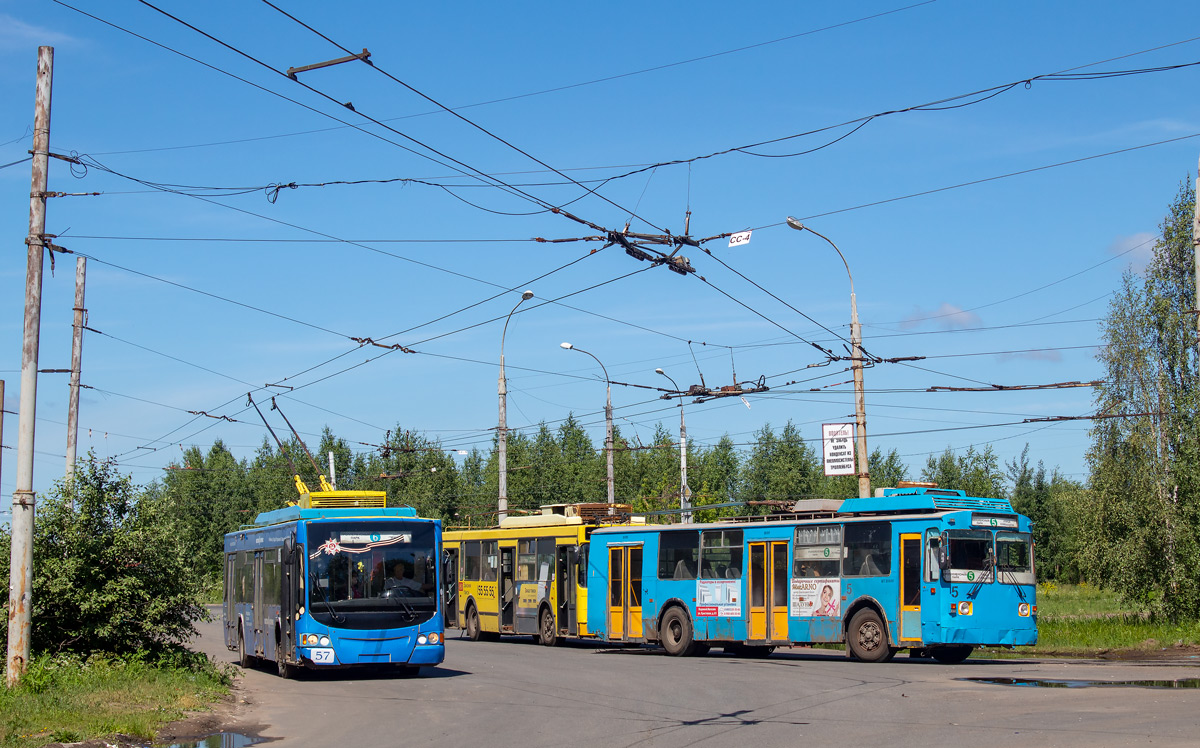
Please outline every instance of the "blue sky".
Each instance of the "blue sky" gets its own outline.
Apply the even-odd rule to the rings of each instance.
[[[370,49],[377,71],[358,63],[300,74],[300,80],[357,110],[340,107],[136,1],[71,3],[162,48],[55,3],[0,2],[0,165],[21,159],[29,147],[37,45],[56,47],[51,149],[88,155],[107,169],[151,183],[249,189],[245,195],[166,193],[93,167],[78,179],[62,161],[51,165],[50,190],[104,194],[50,200],[47,226],[63,246],[89,255],[87,302],[90,327],[84,350],[81,450],[114,457],[139,482],[152,481],[183,447],[223,441],[244,456],[266,435],[244,393],[281,380],[299,388],[279,401],[300,432],[316,435],[325,424],[353,443],[377,444],[396,425],[438,437],[451,450],[488,447],[494,431],[501,322],[527,285],[537,295],[514,316],[507,332],[510,429],[577,414],[602,444],[604,384],[591,358],[558,348],[564,339],[600,357],[614,380],[662,387],[661,366],[681,384],[720,385],[767,376],[768,394],[687,406],[689,436],[708,445],[727,433],[744,444],[761,425],[793,421],[814,440],[822,422],[852,421],[853,397],[844,363],[805,369],[823,359],[805,340],[839,351],[850,322],[846,273],[829,244],[782,223],[794,214],[837,243],[853,271],[867,350],[882,357],[927,356],[913,366],[883,363],[865,372],[870,446],[897,449],[916,474],[929,453],[989,443],[1007,460],[1029,442],[1032,457],[1084,479],[1089,423],[1005,425],[1029,418],[1094,413],[1090,389],[989,393],[926,392],[927,387],[1086,381],[1103,376],[1093,356],[1108,298],[1124,270],[1141,262],[1180,183],[1194,178],[1200,139],[1199,67],[1100,80],[1036,80],[970,106],[901,113],[753,149],[763,155],[815,152],[775,159],[735,152],[613,180],[590,196],[471,122],[582,182],[826,127],[1051,73],[1145,69],[1200,61],[1200,5],[1183,2],[962,2],[602,4],[566,9],[560,4],[289,3],[281,7],[348,49]],[[331,59],[344,53],[262,2],[164,3],[158,6],[278,70]],[[689,206],[693,237],[755,229],[750,244],[731,249],[720,239],[686,253],[706,282],[648,266],[600,242],[538,243],[531,238],[578,238],[595,233],[532,202],[461,176],[447,157],[516,185],[545,204],[561,205],[605,228],[680,233]],[[0,232],[11,240],[0,274],[0,378],[7,380],[6,411],[17,405],[29,170],[22,164],[0,170]],[[63,470],[66,376],[40,377],[35,490],[46,491]],[[45,281],[40,367],[68,366],[74,258],[65,257]],[[660,420],[674,432],[677,411],[645,389],[615,387],[613,396],[620,429],[645,441]],[[265,185],[402,178],[453,185],[451,190],[409,182],[282,189],[272,204]],[[0,490],[8,500],[15,483],[15,450],[4,449]],[[349,337],[383,338],[418,353],[359,348]],[[447,114],[378,70],[459,111],[470,123]],[[722,266],[719,259],[815,321],[816,325]],[[4,445],[15,447],[17,416],[5,414]],[[438,155],[360,116],[367,115],[445,155]],[[258,86],[225,75],[163,48],[176,50]],[[195,417],[201,410],[245,423]]]

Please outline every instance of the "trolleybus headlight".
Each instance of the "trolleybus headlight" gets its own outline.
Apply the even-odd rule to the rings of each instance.
[[[314,634],[301,634],[300,643],[303,646],[316,646],[318,643],[318,635]]]
[[[1022,603],[1018,605],[1018,615],[1021,617],[1030,617],[1030,605],[1027,603]]]
[[[426,635],[422,634],[417,637],[417,643],[423,645],[427,643],[427,639]]]
[[[962,601],[957,604],[957,614],[967,616],[972,615],[973,609],[973,604],[969,601]]]
[[[319,640],[320,646],[325,647],[329,646],[330,642],[330,638],[327,636],[321,636]]]
[[[438,633],[429,633],[428,640],[429,644],[438,644],[440,640],[440,637]]]

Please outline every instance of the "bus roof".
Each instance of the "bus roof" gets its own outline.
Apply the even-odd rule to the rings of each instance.
[[[256,518],[252,526],[264,526],[299,520],[326,519],[408,518],[416,518],[416,510],[410,507],[382,508],[361,507],[341,508],[306,508],[298,506],[290,506],[281,509],[260,513]]]
[[[877,496],[864,498],[853,498],[843,501],[836,514],[841,515],[880,514],[967,510],[1015,513],[1007,499],[970,497],[960,490],[920,487],[908,488],[890,488],[880,489]]]

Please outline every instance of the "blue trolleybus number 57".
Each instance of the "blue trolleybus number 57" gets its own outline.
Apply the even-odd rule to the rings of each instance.
[[[224,641],[229,650],[237,651],[243,667],[261,661],[274,662],[280,676],[290,677],[297,668],[387,667],[414,674],[422,666],[438,665],[444,658],[442,598],[439,590],[441,521],[418,518],[412,508],[383,508],[383,492],[330,491],[302,493],[300,505],[260,514],[253,525],[225,535]]]

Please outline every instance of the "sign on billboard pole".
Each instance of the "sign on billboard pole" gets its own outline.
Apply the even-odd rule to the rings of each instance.
[[[837,476],[856,475],[856,470],[854,448],[854,424],[848,423],[822,424],[822,436],[824,471],[825,476]]]

